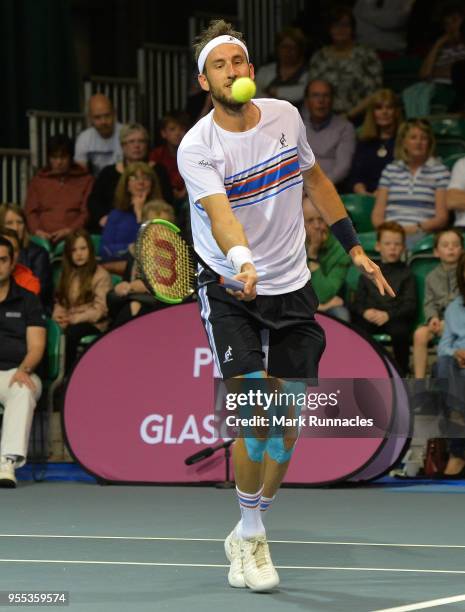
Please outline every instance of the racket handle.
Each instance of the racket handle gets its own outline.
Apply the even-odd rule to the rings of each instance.
[[[215,449],[211,447],[208,447],[192,455],[185,459],[185,464],[187,465],[191,465],[196,463],[204,459],[209,457],[214,454],[215,450]]]
[[[232,278],[224,277],[220,277],[219,284],[222,286],[226,289],[230,289],[234,291],[243,291],[244,287],[244,283],[241,281],[236,280]]]

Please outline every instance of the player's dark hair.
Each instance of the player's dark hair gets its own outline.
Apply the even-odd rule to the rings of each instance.
[[[449,233],[455,233],[463,247],[463,235],[461,231],[456,227],[450,227],[452,228],[447,228],[437,232],[434,237],[434,248],[437,248],[440,239],[444,234]]]
[[[198,62],[198,59],[202,50],[210,41],[219,36],[226,35],[233,36],[245,44],[245,41],[242,33],[233,29],[233,25],[222,19],[210,21],[209,26],[196,37],[193,45],[195,61]]]
[[[0,235],[0,246],[3,246],[7,248],[10,260],[11,261],[13,261],[14,257],[14,250],[13,246],[9,240]],[[0,234],[2,233],[0,230]]]
[[[389,231],[391,232],[400,234],[402,236],[402,240],[405,245],[406,237],[404,228],[398,223],[394,221],[386,221],[380,225],[377,229],[377,238],[378,242],[381,239],[383,232]]]

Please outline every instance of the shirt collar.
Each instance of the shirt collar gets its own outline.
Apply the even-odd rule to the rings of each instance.
[[[316,124],[312,121],[310,114],[309,117],[309,122],[313,130],[317,132],[322,130],[329,126],[333,117],[332,113],[330,113],[327,119],[320,123]]]

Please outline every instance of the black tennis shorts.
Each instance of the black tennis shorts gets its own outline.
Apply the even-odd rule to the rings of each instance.
[[[284,378],[316,378],[318,374],[318,365],[325,346],[325,332],[313,317],[318,305],[318,300],[310,281],[303,288],[286,294],[267,296],[260,295],[254,300],[250,302],[239,301],[228,293],[217,281],[218,276],[211,270],[201,269],[198,280],[198,292],[201,315],[215,362],[224,379],[266,369],[269,376]],[[268,359],[265,363],[265,350],[268,346]]]

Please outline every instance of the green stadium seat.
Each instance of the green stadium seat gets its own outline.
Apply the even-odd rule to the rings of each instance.
[[[437,138],[457,138],[455,139],[465,140],[465,119],[449,115],[437,116],[433,115],[428,117],[428,121],[430,122],[434,133]]]
[[[401,56],[401,57],[389,59],[383,61],[383,77],[384,87],[389,88],[397,93],[401,93],[402,90],[418,81],[418,73],[422,63],[422,58],[410,56]]]
[[[452,171],[453,167],[457,161],[465,156],[465,153],[461,152],[447,156],[441,160],[447,168],[451,171]]]
[[[415,323],[415,328],[425,323],[425,318],[423,308],[425,289],[425,284],[426,276],[439,264],[439,259],[433,256],[422,256],[413,257],[410,263],[410,268],[415,278],[417,294],[417,317]]]
[[[444,159],[450,157],[454,155],[465,155],[465,139],[451,138],[438,138],[436,144],[436,153],[440,158]]]
[[[386,345],[391,345],[392,341],[391,335],[387,334],[373,334],[372,336],[375,341],[381,344]]]
[[[373,259],[379,259],[379,253],[375,249],[375,245],[377,241],[377,235],[376,231],[371,231],[369,232],[364,232],[358,233],[358,237],[360,241],[361,245],[369,257]]]
[[[347,306],[353,303],[356,290],[357,290],[358,283],[361,273],[358,268],[354,265],[350,265],[347,271],[345,279],[344,288],[344,301]]]
[[[32,242],[40,246],[46,250],[50,255],[52,251],[52,247],[50,241],[44,238],[35,235],[31,235],[30,238],[31,242]]]
[[[357,232],[369,232],[374,229],[371,220],[371,215],[375,201],[375,197],[371,195],[353,194],[342,194],[341,198],[347,211],[351,218]]]
[[[410,254],[411,258],[420,255],[428,255],[432,256],[433,251],[434,247],[434,241],[435,237],[433,233],[427,234],[421,239],[416,243],[414,245],[410,250]]]

